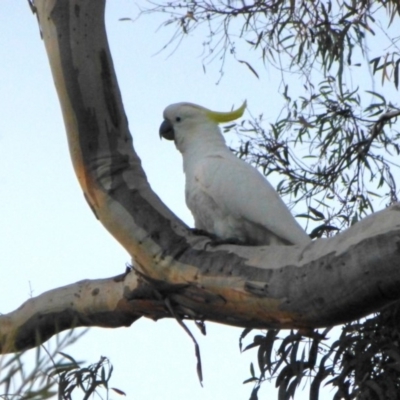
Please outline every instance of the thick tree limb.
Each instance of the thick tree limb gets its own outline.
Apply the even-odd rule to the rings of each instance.
[[[90,206],[98,219],[132,256],[134,268],[140,272],[103,280],[84,281],[48,292],[30,300],[14,312],[0,317],[0,348],[3,353],[33,347],[57,332],[77,326],[107,326],[112,327],[129,325],[142,315],[157,318],[172,316],[165,304],[166,299],[179,317],[216,321],[227,324],[246,327],[312,328],[336,324],[364,316],[398,300],[400,296],[400,206],[396,205],[362,221],[332,239],[321,239],[302,248],[295,246],[275,246],[251,247],[228,245],[213,247],[205,246],[209,238],[194,235],[161,201],[151,189],[133,147],[107,42],[104,24],[104,0],[34,0],[63,113],[71,155],[76,174]]]

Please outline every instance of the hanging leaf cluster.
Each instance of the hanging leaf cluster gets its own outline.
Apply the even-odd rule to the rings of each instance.
[[[330,336],[336,334],[332,328],[313,333],[311,339],[290,331],[289,335],[280,336],[285,332],[270,329],[265,335],[255,335],[252,342],[243,348],[243,352],[257,348],[257,366],[250,365],[250,377],[243,383],[254,385],[249,400],[257,400],[261,383],[273,381],[278,390],[278,400],[285,400],[295,398],[296,392],[301,391],[307,382],[310,400],[318,400],[321,388],[328,385],[332,387],[330,391],[332,400],[351,400],[355,399],[370,400],[396,400],[400,391],[400,308],[397,304],[363,321],[354,321],[344,325],[338,338],[332,343]],[[243,333],[240,339],[241,350],[246,336],[250,330]]]

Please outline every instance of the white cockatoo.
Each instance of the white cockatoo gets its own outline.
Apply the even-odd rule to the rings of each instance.
[[[231,121],[241,117],[246,107],[246,101],[239,109],[225,113],[215,112],[191,103],[179,103],[168,106],[163,113],[164,120],[160,127],[160,136],[173,141],[183,157],[183,167],[186,178],[185,196],[187,205],[194,217],[196,228],[211,233],[222,241],[233,241],[249,245],[290,244],[304,245],[310,242],[310,238],[300,226],[275,190],[259,171],[234,155],[227,146],[218,124]]]

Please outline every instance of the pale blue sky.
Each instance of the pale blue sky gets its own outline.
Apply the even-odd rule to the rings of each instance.
[[[2,114],[0,125],[1,243],[0,268],[4,269],[0,294],[0,312],[7,313],[20,305],[31,295],[36,296],[44,291],[81,280],[108,277],[121,273],[130,260],[127,254],[94,217],[83,197],[70,163],[64,127],[43,44],[40,38],[37,23],[25,0],[0,0],[0,107]],[[136,17],[138,10],[132,0],[110,0],[107,12],[109,40],[135,146],[154,190],[178,216],[191,225],[192,218],[184,202],[184,182],[180,156],[171,142],[159,141],[158,128],[162,120],[162,111],[169,103],[189,101],[220,111],[227,110],[247,99],[252,114],[264,113],[266,118],[275,119],[281,107],[276,102],[278,79],[274,72],[259,68],[261,79],[256,79],[243,64],[231,63],[225,71],[224,79],[217,85],[219,61],[207,66],[207,75],[203,70],[201,60],[202,33],[197,31],[191,41],[184,41],[176,52],[169,57],[169,51],[156,54],[168,40],[173,30],[156,30],[165,17],[159,16],[141,18],[134,23],[117,21],[123,17]],[[126,391],[129,399],[152,400],[174,400],[179,399],[204,400],[247,399],[251,391],[251,385],[242,385],[242,381],[248,378],[250,361],[256,362],[256,354],[239,354],[238,342],[241,329],[207,323],[207,335],[204,339],[194,326],[189,325],[200,342],[204,376],[204,389],[199,386],[195,369],[196,360],[191,340],[173,320],[156,322],[142,319],[129,328],[113,329],[93,329],[67,351],[76,358],[94,362],[102,355],[109,357],[115,368],[112,385]],[[272,393],[273,399],[277,393],[272,385],[265,384],[259,394]]]

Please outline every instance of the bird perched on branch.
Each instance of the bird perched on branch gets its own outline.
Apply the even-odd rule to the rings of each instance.
[[[234,155],[227,146],[218,124],[232,121],[241,117],[246,107],[246,102],[239,108],[230,112],[215,112],[191,103],[179,103],[168,106],[163,113],[164,120],[160,127],[160,137],[173,141],[183,157],[183,167],[186,178],[185,196],[187,205],[194,217],[196,228],[208,232],[223,241],[233,241],[247,245],[290,244],[304,245],[311,240],[300,226],[275,190],[259,171]]]

